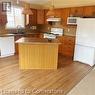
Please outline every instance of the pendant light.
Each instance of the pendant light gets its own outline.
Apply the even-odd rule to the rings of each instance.
[[[46,16],[50,17],[54,17],[55,16],[54,5],[54,0],[52,0],[52,5],[48,12],[47,12]]]
[[[15,1],[17,2],[18,5],[20,1],[19,0]]]
[[[25,3],[22,14],[29,15],[33,15],[33,13],[31,9],[30,8],[30,4]]]

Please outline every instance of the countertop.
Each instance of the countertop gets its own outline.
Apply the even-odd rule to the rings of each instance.
[[[31,34],[29,35],[34,34],[42,34],[46,33],[51,34],[53,33],[45,32],[27,32],[19,33],[15,32],[17,33],[12,33],[0,34],[0,37],[4,37],[13,36],[25,36]],[[66,35],[65,34],[62,36],[72,36],[73,38],[73,36],[76,37],[74,35],[70,35],[66,34]]]
[[[5,37],[14,36],[14,34],[0,34],[0,37]]]
[[[23,36],[28,35],[31,34],[29,35],[34,34],[42,34],[46,33],[51,34],[53,33],[45,32],[23,32],[19,33],[15,32],[12,33],[13,32],[10,33],[0,34],[0,37],[13,36],[17,36],[22,35]]]
[[[52,39],[52,40],[44,38],[33,38],[24,37],[20,38],[20,39],[16,41],[16,43],[29,44],[61,44],[58,39]]]

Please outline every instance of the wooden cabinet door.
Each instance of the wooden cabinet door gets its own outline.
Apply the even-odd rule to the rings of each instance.
[[[2,12],[2,4],[0,2],[0,25],[5,25],[7,22],[7,16],[6,12]]]
[[[59,46],[58,51],[59,53],[63,54],[64,41],[64,37],[58,37],[58,39],[61,44]]]
[[[47,15],[46,15],[49,10],[47,9],[45,9],[44,12],[44,23],[47,24],[48,24],[47,19],[48,18]]]
[[[67,26],[67,19],[69,16],[70,8],[66,8],[62,9],[62,24],[63,26]]]
[[[55,14],[55,17],[57,17],[61,18],[62,16],[62,9],[56,9],[54,10]]]
[[[45,18],[45,15],[44,10],[40,9],[38,9],[37,12],[37,24],[44,24],[45,19],[44,21]]]
[[[89,7],[84,7],[84,16],[87,17],[95,17],[95,6],[87,6]]]
[[[2,13],[1,20],[1,25],[5,25],[7,22],[7,16],[5,12],[3,15]]]
[[[81,17],[83,17],[84,8],[82,7],[72,7],[70,10],[70,16]]]
[[[31,10],[33,13],[33,15],[29,15],[29,24],[32,25],[36,25],[37,23],[37,10],[35,9],[31,9]]]
[[[64,55],[73,57],[74,53],[75,40],[74,42],[75,38],[74,37],[66,36],[64,38],[64,42],[63,53]]]
[[[74,56],[74,52],[75,42],[75,37],[68,36],[64,36],[59,38],[58,38],[61,44],[59,46],[59,53],[63,54],[65,56],[73,57]]]

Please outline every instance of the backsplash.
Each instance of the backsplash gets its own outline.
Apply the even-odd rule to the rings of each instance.
[[[77,35],[76,34],[76,26],[67,26],[63,27],[64,29],[64,35],[73,36]]]
[[[24,32],[36,32],[34,31],[41,32],[50,32],[51,27],[55,27],[57,26],[52,26],[45,24],[41,25],[37,25],[37,29],[35,30],[33,30],[28,27],[27,28],[22,30]],[[63,26],[59,27],[64,29],[64,35],[71,36],[75,36],[76,34],[76,26]],[[9,33],[18,31],[16,29],[12,29],[8,30],[5,29],[5,26],[0,26],[0,34]]]

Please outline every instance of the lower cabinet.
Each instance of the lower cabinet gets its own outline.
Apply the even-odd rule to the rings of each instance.
[[[59,53],[60,53],[65,56],[73,57],[74,56],[74,52],[75,42],[75,37],[69,36],[63,36],[58,38],[61,44],[60,43],[59,49]]]
[[[5,37],[0,37],[0,58],[4,57],[8,57],[9,56],[14,55],[15,51],[14,44],[14,36],[3,36]]]

